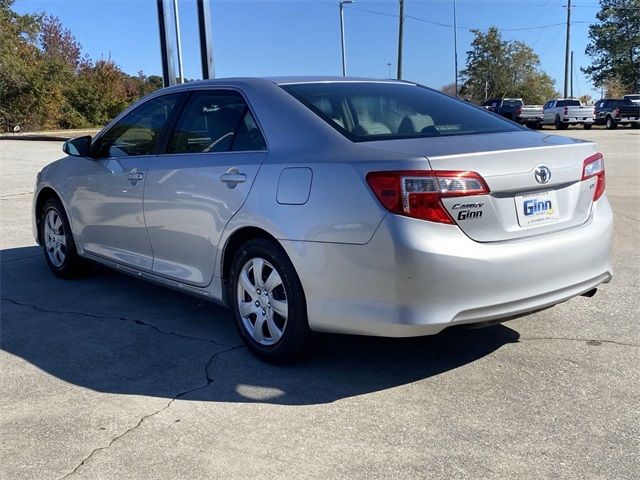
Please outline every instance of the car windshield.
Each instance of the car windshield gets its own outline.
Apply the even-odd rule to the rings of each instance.
[[[280,86],[352,141],[363,141],[460,135],[520,131],[521,127],[473,105],[427,88],[411,84],[384,82],[334,82],[330,83],[311,83],[282,85]]]

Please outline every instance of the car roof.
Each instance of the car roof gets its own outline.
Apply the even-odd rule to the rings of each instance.
[[[281,85],[286,85],[312,83],[383,83],[413,85],[418,85],[415,83],[402,80],[390,79],[381,79],[361,77],[325,76],[280,76],[278,77],[236,77],[220,78],[204,80],[198,80],[182,84],[173,85],[164,89],[166,91],[188,89],[219,85],[230,86],[252,85],[257,87],[266,83]]]

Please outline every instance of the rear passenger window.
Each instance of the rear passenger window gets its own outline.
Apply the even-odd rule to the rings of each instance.
[[[193,93],[178,120],[169,142],[167,153],[201,153],[264,149],[264,140],[243,98],[239,93],[231,91],[204,91]]]

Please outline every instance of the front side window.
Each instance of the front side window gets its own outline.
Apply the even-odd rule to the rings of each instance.
[[[98,157],[118,157],[140,155],[148,155],[153,153],[158,143],[163,129],[173,109],[182,94],[170,94],[148,100],[128,114],[106,132],[103,136],[98,139],[94,148]]]
[[[508,121],[489,113],[484,110],[427,88],[410,84],[362,82],[337,82],[329,83],[290,84],[280,86],[286,91],[296,98],[352,141],[362,141],[443,136],[518,131],[522,128]]]
[[[192,94],[178,120],[169,142],[167,153],[197,153],[220,152],[243,150],[260,150],[265,148],[264,140],[243,98],[239,93],[232,91],[202,91]]]

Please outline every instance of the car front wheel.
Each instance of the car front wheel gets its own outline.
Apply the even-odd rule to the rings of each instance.
[[[272,363],[283,363],[299,357],[306,352],[312,337],[312,333],[308,325],[305,298],[301,283],[290,260],[280,246],[272,241],[264,239],[255,239],[244,244],[236,254],[231,268],[229,296],[232,300],[236,325],[243,341],[250,351],[257,356]]]
[[[54,197],[46,201],[40,213],[40,234],[41,244],[47,264],[55,275],[64,278],[71,278],[76,276],[82,271],[82,259],[78,256],[69,222],[64,209],[60,201]]]

